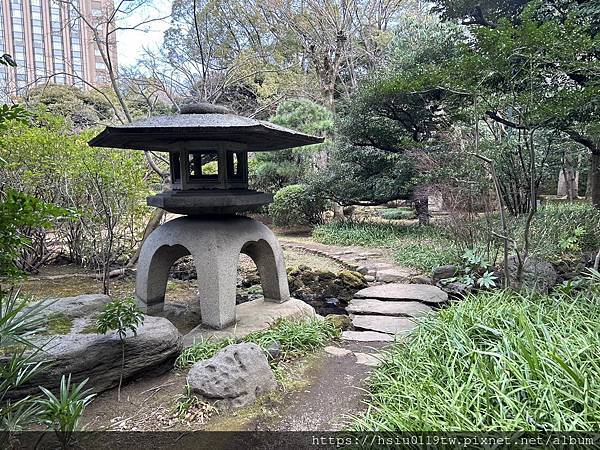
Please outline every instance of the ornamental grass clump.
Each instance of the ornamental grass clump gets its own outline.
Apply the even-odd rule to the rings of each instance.
[[[60,442],[63,449],[68,448],[73,439],[73,433],[78,429],[80,420],[86,407],[92,400],[95,395],[89,389],[83,390],[88,378],[77,384],[72,384],[71,379],[71,373],[67,376],[63,375],[61,379],[58,395],[56,395],[46,388],[40,387],[45,397],[39,400],[39,404],[41,408],[40,418],[42,423],[54,430]]]
[[[600,424],[600,297],[589,292],[570,297],[560,294],[552,296],[521,295],[501,290],[470,297],[423,321],[407,342],[397,342],[385,355],[384,364],[375,370],[369,381],[370,395],[368,412],[354,419],[353,428],[360,430],[395,431],[400,430],[447,431],[540,430],[598,430]]]
[[[304,320],[296,320],[284,318],[275,321],[268,329],[254,332],[238,340],[232,338],[220,340],[202,339],[184,350],[177,359],[175,364],[177,369],[182,369],[190,367],[197,362],[211,357],[221,350],[229,345],[241,342],[253,342],[266,351],[273,343],[279,343],[279,360],[285,360],[305,355],[323,346],[328,342],[338,337],[341,332],[332,321],[318,319]],[[277,365],[278,361],[271,358],[271,366]]]

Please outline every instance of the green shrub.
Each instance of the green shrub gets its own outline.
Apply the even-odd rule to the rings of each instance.
[[[309,225],[317,224],[321,222],[321,215],[325,208],[325,201],[320,197],[306,185],[300,184],[286,186],[281,189],[275,194],[273,203],[269,206],[269,213],[272,218],[275,225],[280,226]]]
[[[396,342],[384,356],[384,362],[369,379],[370,395],[368,413],[354,420],[353,427],[358,430],[394,431],[403,430],[443,431],[542,430],[596,430],[600,425],[600,347],[600,296],[581,293],[575,298],[564,295],[546,296],[522,295],[501,291],[497,291],[468,298],[423,321],[407,342]]]
[[[31,243],[21,250],[19,265],[26,268],[35,268],[50,256],[48,251],[43,252],[39,250],[56,247],[64,249],[65,255],[75,263],[88,267],[100,268],[104,266],[108,255],[112,264],[120,257],[122,263],[136,249],[144,229],[148,209],[145,205],[145,199],[150,192],[147,178],[147,164],[141,152],[127,152],[88,147],[87,142],[94,134],[93,130],[73,135],[61,118],[40,111],[31,125],[12,121],[7,123],[0,140],[0,189],[5,192],[18,191],[22,198],[12,199],[24,205],[24,217],[28,218],[48,212],[48,203],[72,212],[73,220],[62,220],[65,214],[49,215],[45,228],[52,226],[52,233],[46,233],[40,225],[26,223],[19,229],[28,231],[24,236]],[[111,243],[107,238],[110,227],[113,238]],[[27,198],[37,199],[37,205]]]
[[[176,368],[183,368],[189,367],[198,361],[212,357],[219,351],[229,345],[239,342],[253,342],[265,350],[275,341],[280,344],[280,359],[288,359],[301,356],[323,346],[329,341],[339,336],[340,331],[331,321],[313,319],[308,321],[285,319],[279,319],[268,329],[251,333],[242,339],[206,340],[204,339],[185,349],[176,360]]]
[[[133,299],[116,299],[105,305],[97,320],[97,328],[99,333],[105,334],[111,330],[115,330],[120,340],[122,351],[122,357],[120,375],[118,387],[118,402],[121,398],[121,390],[125,361],[125,339],[128,331],[131,331],[135,336],[138,326],[142,325],[144,321],[144,316]]]

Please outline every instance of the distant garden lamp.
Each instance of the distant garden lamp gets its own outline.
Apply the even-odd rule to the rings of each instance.
[[[183,107],[178,115],[153,117],[117,127],[108,127],[88,143],[92,146],[168,152],[172,190],[149,197],[147,203],[172,213],[186,215],[166,222],[151,233],[142,246],[137,269],[136,296],[141,307],[148,313],[160,312],[163,308],[167,281],[170,268],[177,259],[192,254],[197,271],[202,324],[212,328],[220,329],[235,323],[235,307],[237,268],[240,252],[252,257],[258,269],[266,301],[283,302],[290,298],[282,250],[274,234],[262,223],[242,215],[246,212],[255,211],[272,201],[272,195],[248,189],[248,152],[271,151],[313,144],[323,142],[322,138],[304,134],[273,124],[232,114],[225,107],[202,103]]]

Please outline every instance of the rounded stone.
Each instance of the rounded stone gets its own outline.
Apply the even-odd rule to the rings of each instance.
[[[276,389],[277,385],[273,372],[262,349],[254,343],[241,343],[227,346],[211,358],[196,363],[190,370],[187,376],[187,382],[192,391],[207,399],[217,401],[228,407],[243,407],[253,403],[257,397],[268,393]]]
[[[207,102],[197,102],[184,105],[180,108],[180,114],[229,114],[232,112],[224,106],[212,104]]]

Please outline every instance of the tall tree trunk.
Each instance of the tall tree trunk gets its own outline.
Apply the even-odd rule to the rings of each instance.
[[[423,197],[419,197],[414,199],[413,201],[417,217],[420,225],[428,225],[430,222],[430,216],[428,204],[428,200],[427,195]]]
[[[590,166],[588,175],[589,179],[589,185],[590,195],[592,203],[595,207],[600,209],[600,153],[592,153],[590,162]]]

